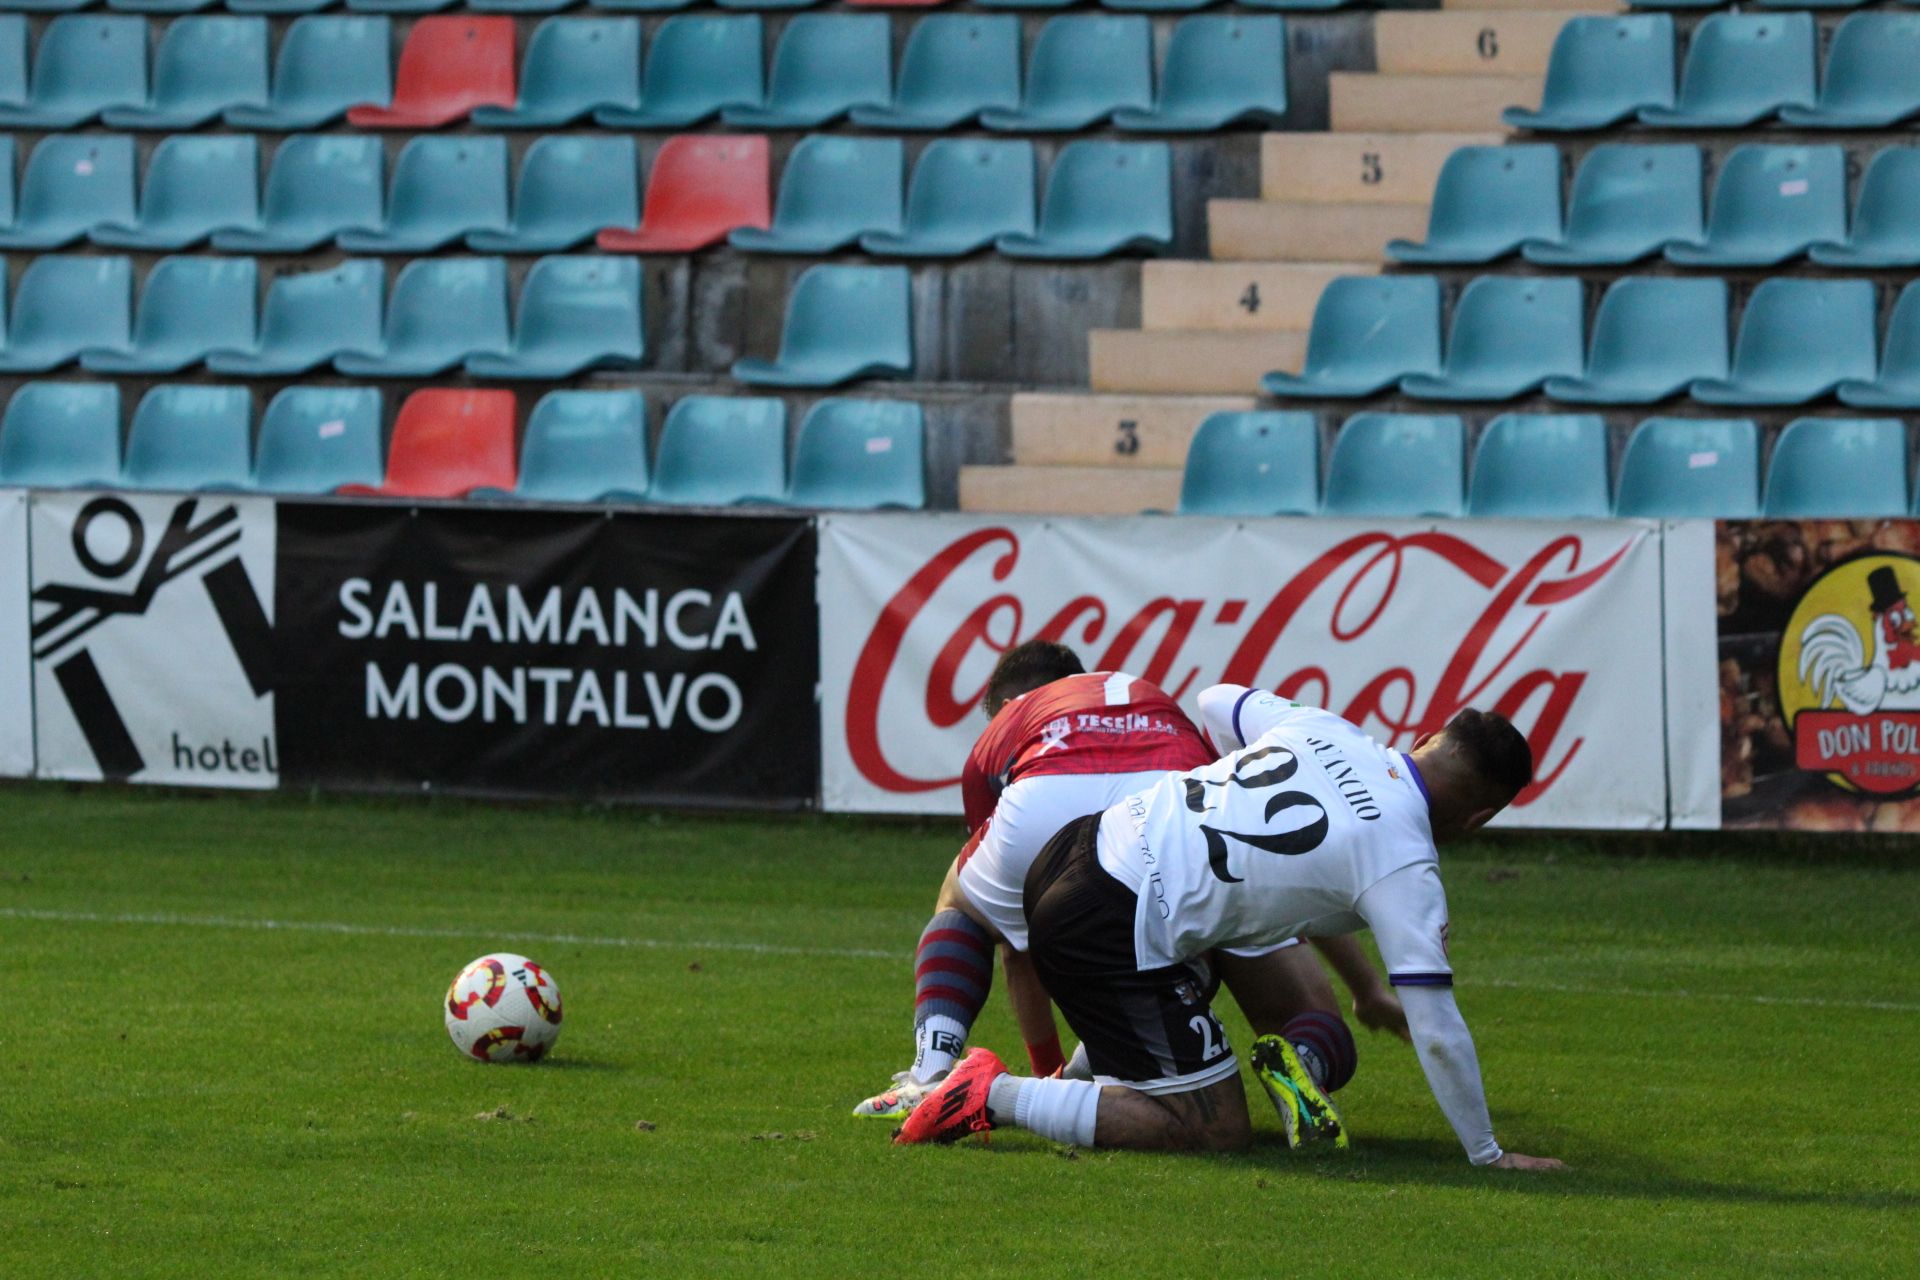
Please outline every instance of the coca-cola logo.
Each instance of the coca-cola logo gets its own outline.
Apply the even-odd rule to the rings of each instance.
[[[1551,617],[1606,578],[1647,531],[1628,526],[1595,564],[1579,534],[1557,534],[1509,564],[1461,536],[1431,529],[1402,534],[1371,530],[1343,538],[1307,562],[1255,606],[1255,599],[1163,595],[1147,600],[1125,617],[1100,594],[1080,593],[1041,618],[1006,583],[1022,562],[1021,536],[1010,527],[988,526],[957,536],[908,576],[882,607],[854,660],[844,712],[846,751],[860,775],[877,788],[906,795],[956,786],[958,758],[933,775],[890,757],[883,743],[883,716],[920,716],[935,730],[953,729],[977,706],[984,692],[981,661],[1031,637],[1057,639],[1078,648],[1093,670],[1131,670],[1182,700],[1211,683],[1263,683],[1283,697],[1329,707],[1403,749],[1468,706],[1489,707],[1513,718],[1530,739],[1537,778],[1515,803],[1525,805],[1549,790],[1577,756],[1585,739],[1564,734],[1591,672],[1558,664],[1534,641]],[[884,705],[890,687],[913,689],[920,677],[900,665],[907,654],[929,654],[918,706]],[[1424,689],[1414,667],[1433,672],[1436,650],[1446,655]],[[1235,633],[1220,660],[1219,627]],[[1258,566],[1250,564],[1240,577],[1258,580]],[[1418,597],[1417,626],[1407,626]],[[1277,665],[1283,674],[1262,680]]]

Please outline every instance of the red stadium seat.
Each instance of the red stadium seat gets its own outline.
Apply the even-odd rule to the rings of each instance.
[[[770,221],[769,145],[765,136],[688,135],[668,139],[655,157],[649,175],[641,224],[637,229],[608,228],[599,232],[595,242],[602,250],[637,253],[683,253],[699,250],[723,240],[731,230],[741,227],[768,228]]]
[[[379,486],[344,485],[338,492],[349,495],[436,498],[461,497],[483,487],[511,492],[516,482],[515,420],[517,399],[509,390],[420,389],[407,397],[396,415],[385,483]]]
[[[361,128],[417,129],[436,128],[463,118],[475,107],[489,104],[511,109],[516,103],[515,27],[512,17],[429,16],[419,19],[410,30],[401,53],[390,106],[363,104],[347,110],[348,123]]]

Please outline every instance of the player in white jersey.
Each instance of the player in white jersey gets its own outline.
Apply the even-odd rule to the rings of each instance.
[[[1214,764],[1181,773],[1061,831],[1041,854],[1027,880],[1025,902],[1033,960],[1048,990],[1088,1049],[1095,1081],[1016,1079],[989,1050],[976,1049],[908,1119],[897,1141],[949,1141],[1008,1122],[1078,1145],[1147,1149],[1241,1149],[1252,1133],[1235,1057],[1209,1004],[1218,984],[1205,959],[1212,949],[1257,947],[1299,934],[1334,935],[1371,927],[1433,1092],[1474,1163],[1533,1169],[1559,1167],[1559,1162],[1504,1152],[1494,1139],[1471,1037],[1454,1001],[1436,843],[1469,835],[1505,807],[1531,779],[1532,759],[1524,738],[1503,717],[1468,709],[1408,754],[1384,748],[1339,716],[1236,686],[1216,686],[1200,695],[1205,727],[1228,754]],[[1288,1125],[1288,1138],[1346,1139],[1333,1105],[1283,1039],[1263,1036],[1255,1045],[1255,1067]]]

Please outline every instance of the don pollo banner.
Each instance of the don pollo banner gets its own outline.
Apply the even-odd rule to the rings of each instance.
[[[1246,683],[1335,710],[1402,749],[1467,705],[1498,709],[1519,723],[1534,748],[1538,779],[1503,821],[1537,827],[1658,827],[1666,822],[1659,529],[1650,523],[1615,521],[1562,525],[1504,522],[1444,524],[1138,519],[1078,521],[875,515],[823,517],[820,525],[823,805],[847,811],[959,812],[959,766],[985,721],[977,707],[989,669],[1004,648],[1033,636],[1058,639],[1076,648],[1091,669],[1125,670],[1158,683],[1192,711],[1198,691],[1216,682]]]

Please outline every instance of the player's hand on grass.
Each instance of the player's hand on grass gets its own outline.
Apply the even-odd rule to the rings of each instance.
[[[1563,1161],[1553,1158],[1534,1157],[1514,1152],[1506,1152],[1489,1166],[1493,1168],[1529,1171],[1547,1171],[1564,1170],[1566,1166]]]
[[[1355,994],[1353,1005],[1354,1016],[1363,1026],[1373,1031],[1387,1031],[1410,1043],[1411,1039],[1405,1012],[1400,1001],[1389,988],[1381,987],[1369,992]]]

